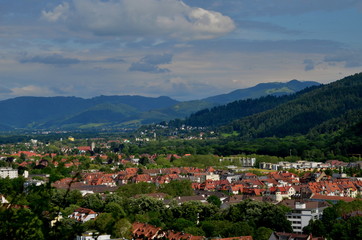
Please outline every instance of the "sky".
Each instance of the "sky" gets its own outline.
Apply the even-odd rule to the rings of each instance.
[[[23,96],[73,96],[89,98],[101,95],[138,95],[154,97],[167,96],[182,101],[199,99],[253,86],[265,82],[285,82],[295,79],[303,81],[315,81],[325,84],[362,71],[362,1],[358,0],[178,0],[0,0],[0,100]]]

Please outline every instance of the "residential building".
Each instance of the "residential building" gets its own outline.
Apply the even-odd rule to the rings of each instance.
[[[283,200],[280,204],[284,205],[292,209],[291,212],[290,212],[286,214],[287,219],[291,222],[294,234],[295,233],[301,233],[303,232],[303,228],[308,225],[310,220],[316,220],[321,218],[323,213],[323,210],[329,206],[327,203],[323,202],[302,201],[294,200]]]
[[[76,240],[109,240],[111,239],[111,235],[108,235],[100,234],[97,232],[92,231],[88,231],[84,233],[80,236],[78,236],[77,235]]]
[[[273,232],[269,238],[268,240],[323,240],[325,239],[320,237],[314,238],[313,238],[312,234],[299,234],[293,233],[277,232]]]
[[[8,167],[1,167],[0,170],[0,178],[4,178],[9,177],[10,179],[17,178],[18,176],[18,171],[17,169],[13,169]]]
[[[225,161],[236,162],[240,163],[242,167],[254,167],[256,162],[256,158],[244,157],[236,156],[233,156],[229,157],[224,157],[219,161]]]
[[[90,209],[84,208],[76,208],[72,214],[67,217],[70,218],[71,218],[83,223],[96,218],[98,215],[97,213]]]

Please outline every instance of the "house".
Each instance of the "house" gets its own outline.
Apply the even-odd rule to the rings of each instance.
[[[155,198],[159,200],[162,200],[163,201],[168,195],[164,193],[150,193],[146,194],[138,194],[133,197],[135,198],[139,198],[144,196],[146,197],[150,197]]]
[[[111,235],[98,234],[100,233],[93,231],[88,231],[84,233],[80,236],[78,236],[77,235],[76,240],[109,240],[111,239]]]
[[[296,192],[296,190],[292,187],[272,187],[265,191],[264,195],[268,195],[269,196],[274,200],[278,202],[282,201],[284,199],[290,199]]]
[[[231,183],[237,182],[241,180],[241,175],[228,175],[226,178],[227,181]]]
[[[277,232],[273,232],[269,238],[269,240],[324,240],[324,238],[312,238],[314,237],[310,234],[299,234],[293,233]]]
[[[242,185],[244,184],[233,184],[229,186],[229,192],[233,194],[237,194],[235,195],[243,193],[244,186]]]
[[[77,147],[77,148],[81,154],[85,154],[84,153],[92,151],[92,150],[91,146],[81,146]]]
[[[71,218],[83,223],[96,218],[98,215],[97,213],[90,209],[84,208],[78,208],[74,210],[74,212],[70,215],[68,215],[68,218]]]
[[[309,200],[312,201],[319,202],[323,202],[328,201],[334,204],[335,204],[340,201],[351,202],[359,199],[349,197],[333,196],[329,196],[318,194],[313,194]]]
[[[340,189],[341,189],[343,196],[355,198],[358,194],[358,190],[356,186],[353,182],[347,179],[345,180],[341,180],[336,182]]]
[[[143,182],[150,183],[152,182],[151,176],[147,174],[137,174],[139,175],[135,175],[132,179],[132,182],[137,183]]]
[[[160,227],[156,227],[152,225],[144,223],[136,222],[132,224],[132,230],[133,238],[136,239],[155,239],[164,237],[165,234],[162,232]]]
[[[206,180],[206,181],[200,184],[198,189],[202,190],[213,191],[215,190],[216,186],[216,182],[212,180]]]
[[[25,155],[27,158],[34,157],[41,157],[41,155],[33,152],[31,151],[19,151],[14,155],[20,157],[21,155]]]
[[[176,202],[180,205],[185,202],[194,201],[195,201],[203,203],[207,203],[207,200],[205,196],[201,195],[197,195],[193,196],[179,196],[173,199],[177,201]]]
[[[263,189],[250,187],[248,188],[243,188],[243,194],[247,196],[261,196],[265,193],[266,189]]]
[[[209,172],[205,175],[205,179],[208,180],[218,181],[220,180],[220,176],[219,175],[214,173],[215,172]]]
[[[238,236],[240,237],[236,237],[222,238],[211,238],[211,240],[253,240],[252,236]]]
[[[300,180],[302,183],[315,182],[319,182],[323,180],[329,180],[330,177],[325,174],[325,172],[317,172],[313,173],[311,172],[307,172],[302,176]]]
[[[159,239],[180,240],[202,240],[206,238],[202,236],[194,236],[190,234],[181,232],[175,232],[171,230],[163,231],[160,227],[156,227],[152,225],[145,223],[136,222],[132,224],[132,229],[133,239]]]
[[[41,159],[38,163],[37,165],[40,166],[44,167],[48,167],[49,165],[49,161],[45,159]]]
[[[232,196],[231,196],[225,199],[225,200],[221,206],[222,209],[225,209],[229,207],[234,204],[237,204],[243,201],[245,197],[242,195],[234,195]]]

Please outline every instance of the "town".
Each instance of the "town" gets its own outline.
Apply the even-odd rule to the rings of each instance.
[[[341,201],[347,203],[360,202],[362,194],[362,176],[357,174],[362,168],[362,161],[348,162],[333,160],[322,162],[302,161],[258,162],[258,156],[203,156],[187,154],[125,154],[113,150],[126,143],[132,144],[131,140],[78,139],[69,137],[51,145],[33,139],[25,144],[5,144],[1,146],[0,163],[0,178],[9,180],[23,178],[22,192],[29,192],[43,188],[49,184],[51,189],[55,189],[64,200],[73,197],[51,220],[51,226],[71,220],[84,225],[84,232],[75,231],[70,234],[78,233],[77,239],[113,239],[124,238],[143,239],[210,239],[222,236],[234,239],[284,239],[288,236],[292,239],[324,239],[323,236],[313,236],[313,223],[322,219],[323,211]],[[255,226],[256,230],[243,230],[227,233],[208,229],[206,220],[212,217],[205,209],[217,215],[239,206],[254,203],[284,208],[283,214],[287,222],[286,226],[277,226],[260,230],[260,226]],[[29,208],[28,204],[22,204],[17,197],[24,193],[13,193],[1,185],[0,191],[2,207],[8,208]],[[185,223],[165,223],[154,217],[159,209],[182,209],[178,216]],[[118,215],[113,220],[118,219],[118,230],[101,227],[95,227],[102,221],[109,221],[110,213]],[[362,215],[361,211],[352,209],[349,213],[344,213],[343,217]],[[137,212],[130,213],[126,208],[131,208],[130,204],[140,204]],[[205,163],[199,167],[191,164],[198,158]],[[188,213],[192,208],[197,215]],[[114,200],[118,197],[124,200]],[[86,143],[90,145],[79,145]]]

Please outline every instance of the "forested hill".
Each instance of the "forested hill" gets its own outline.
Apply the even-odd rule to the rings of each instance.
[[[305,93],[298,96],[294,99],[280,105],[272,109],[237,120],[223,128],[225,130],[237,131],[241,136],[256,137],[261,137],[276,136],[280,137],[297,134],[305,134],[312,130],[316,130],[320,132],[324,129],[332,129],[336,130],[345,128],[351,125],[356,124],[362,120],[361,112],[362,108],[362,73],[359,73],[321,87]]]
[[[295,94],[285,95],[277,97],[272,95],[261,97],[256,99],[252,99],[242,100],[232,102],[225,105],[214,107],[210,109],[205,109],[192,114],[183,121],[181,123],[189,126],[204,127],[212,127],[224,125],[230,123],[234,120],[238,119],[268,110],[274,108],[279,105],[285,103],[294,99],[300,95],[304,93],[320,87],[321,86],[313,86],[305,89]],[[171,125],[174,122],[170,121]]]
[[[210,109],[204,109],[192,114],[184,120],[180,121],[170,121],[169,124],[171,126],[177,127],[181,124],[197,127],[216,127],[228,124],[235,120],[258,113],[274,108],[279,105],[287,102],[292,100],[305,93],[321,87],[322,85],[316,86],[305,88],[305,89],[294,94],[285,95],[281,96],[277,96],[269,95],[254,99],[249,99],[236,101],[229,103],[225,105],[217,106]]]
[[[225,105],[199,111],[191,115],[183,121],[170,121],[169,125],[185,124],[189,126],[204,127],[219,127],[222,132],[238,132],[240,136],[249,137],[263,137],[276,136],[280,137],[297,134],[305,134],[309,132],[321,133],[328,132],[332,132],[341,129],[346,129],[362,120],[362,73],[360,73],[326,85],[314,86],[303,90],[295,94],[278,97],[274,96],[268,96],[255,99],[242,100],[233,102]]]

